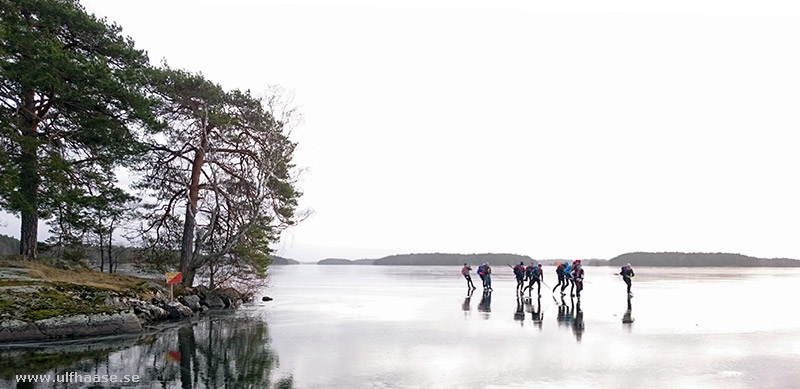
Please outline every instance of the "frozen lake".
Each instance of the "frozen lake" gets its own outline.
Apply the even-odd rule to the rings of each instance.
[[[270,267],[271,287],[264,293],[274,298],[274,302],[250,304],[234,312],[221,313],[190,323],[178,323],[137,338],[114,339],[19,350],[0,349],[0,387],[15,387],[11,374],[61,374],[72,371],[93,374],[139,374],[143,380],[123,387],[170,388],[241,387],[351,388],[356,387],[448,387],[471,388],[494,387],[793,387],[800,381],[800,324],[793,290],[800,282],[800,269],[710,268],[637,268],[630,305],[617,268],[586,266],[586,281],[581,300],[554,296],[543,286],[541,299],[518,300],[511,268],[495,266],[492,296],[484,296],[480,287],[469,297],[459,267],[345,266],[296,265]],[[545,267],[545,283],[555,285],[554,267]],[[17,386],[22,387],[81,387],[76,384],[57,386]]]
[[[492,295],[484,298],[480,286],[469,299],[458,267],[301,266],[272,267],[272,303],[263,306],[283,373],[292,376],[297,387],[613,387],[723,387],[788,387],[800,381],[800,323],[794,289],[800,282],[800,269],[762,268],[636,268],[630,308],[618,267],[586,267],[586,281],[581,301],[556,298],[543,286],[542,297],[529,304],[517,299],[512,271],[507,266],[494,266]],[[555,286],[554,266],[545,267],[545,283]],[[627,312],[634,323],[622,323]]]

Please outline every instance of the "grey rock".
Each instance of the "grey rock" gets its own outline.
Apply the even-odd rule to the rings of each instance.
[[[151,304],[147,304],[146,307],[148,310],[153,320],[162,320],[167,318],[168,314],[166,310],[158,306]]]
[[[222,299],[216,294],[210,294],[212,295],[207,295],[205,299],[201,301],[208,307],[211,308],[223,308],[226,306]]]
[[[47,337],[57,339],[74,337],[80,332],[88,328],[89,324],[89,319],[87,315],[74,315],[70,316],[60,316],[39,320],[34,323]]]
[[[86,335],[106,335],[113,334],[136,333],[141,332],[142,328],[140,323],[136,316],[131,312],[122,312],[111,314],[96,314],[88,315],[88,322],[90,330]]]
[[[189,308],[184,305],[181,304],[176,302],[175,305],[177,305],[177,308],[182,317],[190,317],[193,315],[193,311]]]
[[[168,315],[164,309],[152,304],[141,302],[133,307],[135,313],[142,321],[148,322],[166,319]]]
[[[127,308],[132,305],[129,299],[125,297],[113,296],[110,295],[105,297],[104,302],[105,305],[110,306],[122,308]]]
[[[208,296],[210,291],[206,286],[202,285],[198,285],[195,289],[195,292],[200,299],[204,299]]]
[[[30,269],[18,269],[4,268],[0,270],[0,279],[8,280],[25,281],[42,281],[30,275],[31,271]]]
[[[3,321],[0,325],[0,342],[65,339],[94,336],[114,335],[128,333],[137,333],[142,331],[141,325],[136,315],[131,312],[120,312],[122,313],[60,316],[45,319],[30,323],[17,320]]]
[[[189,295],[187,296],[182,296],[178,298],[179,302],[189,308],[193,311],[200,311],[201,309],[200,301],[200,297],[193,295]]]
[[[134,314],[138,317],[140,321],[147,322],[153,321],[154,320],[149,310],[148,310],[142,305],[135,305],[133,308]]]
[[[224,288],[213,291],[213,294],[218,296],[222,301],[226,308],[233,308],[238,307],[241,303],[241,294],[233,288]]]
[[[42,333],[37,326],[32,323],[12,319],[10,320],[6,320],[0,321],[0,342],[7,342],[31,340],[46,340],[47,336]]]
[[[188,317],[192,317],[193,313],[191,309],[178,302],[172,302],[163,306],[163,309],[166,311],[168,319],[180,319]]]
[[[231,300],[229,296],[222,294],[216,294],[217,297],[222,301],[225,308],[227,308],[231,307]]]

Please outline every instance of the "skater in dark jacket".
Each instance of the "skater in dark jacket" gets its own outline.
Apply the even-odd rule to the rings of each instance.
[[[516,290],[518,294],[523,293],[525,274],[525,268],[523,262],[520,262],[519,264],[512,267],[513,272],[515,276],[517,283]]]
[[[628,265],[622,267],[620,273],[619,273],[622,277],[624,282],[627,284],[627,288],[628,296],[632,297],[633,295],[631,291],[631,280],[635,275],[630,263],[626,264]]]
[[[578,300],[580,298],[580,294],[583,288],[584,271],[581,264],[579,259],[575,264],[572,273],[572,278],[573,284],[575,288]]]
[[[568,285],[572,288],[570,293],[571,297],[574,297],[574,283],[572,279],[572,275],[573,265],[571,265],[567,262],[565,262],[564,267],[565,265],[564,274],[565,281],[561,289],[561,294],[565,296],[565,290]]]
[[[558,263],[555,272],[556,270],[557,278],[558,278],[557,283],[554,287],[552,291],[554,294],[558,287],[562,285],[566,285],[565,280],[565,276],[564,272],[566,267],[563,263]]]
[[[538,296],[541,296],[541,283],[543,280],[543,271],[541,265],[535,265],[533,264],[527,268],[527,274],[529,281],[529,285],[525,288],[529,290],[529,294],[532,293],[534,283],[536,283],[538,288],[537,291]]]

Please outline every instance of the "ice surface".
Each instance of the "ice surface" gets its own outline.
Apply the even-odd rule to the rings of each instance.
[[[563,299],[543,285],[541,298],[521,299],[516,295],[512,269],[495,263],[492,294],[484,296],[480,287],[469,296],[458,267],[292,265],[270,267],[271,287],[263,292],[275,300],[246,305],[238,310],[218,313],[194,323],[180,322],[133,340],[91,344],[48,345],[17,350],[0,348],[0,359],[6,361],[0,377],[0,387],[15,387],[11,374],[78,373],[141,374],[143,388],[219,387],[235,381],[234,387],[268,387],[291,381],[297,388],[424,387],[441,388],[638,387],[795,387],[800,380],[800,326],[794,289],[800,282],[800,269],[732,268],[637,268],[633,284],[634,297],[629,300],[617,267],[586,267],[585,289],[579,302],[568,295]],[[552,287],[556,280],[553,267],[545,268],[545,283]]]
[[[299,387],[401,386],[414,387],[550,387],[620,386],[631,387],[675,386],[784,387],[800,382],[800,326],[792,289],[800,280],[800,269],[730,268],[636,268],[630,303],[617,267],[585,267],[586,279],[581,299],[554,297],[549,288],[542,286],[542,299],[532,298],[532,304],[517,298],[511,268],[494,265],[492,296],[483,296],[478,276],[471,276],[479,288],[468,298],[466,283],[455,267],[367,266],[323,266],[304,265],[273,268],[271,295],[276,301],[263,306],[282,367]],[[545,283],[554,287],[556,279],[553,267],[545,268]]]

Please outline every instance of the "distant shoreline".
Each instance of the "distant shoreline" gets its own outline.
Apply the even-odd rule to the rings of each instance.
[[[643,252],[635,252],[620,255],[610,259],[585,259],[579,258],[585,266],[622,266],[630,262],[633,266],[647,267],[800,267],[800,260],[785,258],[776,258],[770,259],[751,257],[739,254],[723,253]],[[337,258],[332,258],[320,260],[315,264],[324,265],[365,265],[384,266],[388,265],[425,266],[462,266],[466,263],[472,266],[486,262],[495,265],[515,264],[521,262],[528,264],[532,262],[553,266],[557,263],[571,262],[576,259],[537,259],[517,254],[498,254],[492,253],[476,254],[423,253],[393,255],[375,259],[366,259],[352,260]]]

